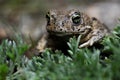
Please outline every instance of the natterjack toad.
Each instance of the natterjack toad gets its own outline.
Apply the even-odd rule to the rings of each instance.
[[[94,44],[99,42],[104,36],[108,34],[108,30],[107,27],[104,26],[100,21],[93,17],[91,18],[87,15],[85,13],[78,11],[80,10],[75,10],[73,9],[71,10],[51,10],[47,13],[46,18],[47,22],[46,29],[48,33],[43,36],[39,42],[38,46],[37,48],[41,51],[39,52],[43,52],[46,47],[49,48],[55,49],[59,49],[63,51],[67,48],[67,44],[66,44],[70,37],[74,36],[79,37],[77,36],[81,35],[81,38],[79,48],[91,46]]]

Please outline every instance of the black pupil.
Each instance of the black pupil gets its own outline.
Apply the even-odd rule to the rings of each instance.
[[[77,16],[72,18],[73,23],[77,24],[80,23],[80,18],[81,20],[80,16]]]

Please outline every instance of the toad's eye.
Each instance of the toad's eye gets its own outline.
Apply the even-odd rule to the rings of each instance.
[[[50,22],[50,15],[49,11],[46,15],[47,23],[49,26]]]
[[[78,24],[81,23],[81,19],[80,15],[78,15],[74,14],[72,18],[72,20],[74,24]]]

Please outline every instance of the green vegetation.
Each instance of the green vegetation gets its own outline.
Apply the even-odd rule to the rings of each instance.
[[[28,59],[23,55],[26,50],[28,50],[29,46],[23,42],[23,40],[19,37],[15,38],[17,39],[16,41],[12,41],[6,40],[0,45],[0,80],[44,80],[120,80],[120,75],[119,77],[120,71],[120,57],[119,59],[120,53],[120,26],[119,26],[115,28],[112,34],[113,35],[106,36],[101,43],[103,45],[103,49],[97,49],[94,47],[91,49],[86,48],[80,49],[78,48],[78,44],[80,40],[80,36],[76,39],[75,37],[71,38],[70,39],[68,43],[67,43],[69,47],[68,54],[69,52],[70,56],[65,56],[62,52],[57,50],[54,52],[49,49],[46,49],[45,51],[40,57],[36,56],[31,59]],[[103,59],[101,59],[101,53],[102,53],[105,52],[104,54],[109,54],[109,56],[107,56]]]

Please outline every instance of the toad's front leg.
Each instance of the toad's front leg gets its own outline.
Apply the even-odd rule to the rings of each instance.
[[[105,35],[105,32],[98,29],[93,31],[92,30],[92,34],[90,39],[84,43],[82,43],[79,47],[79,48],[91,46],[95,43],[99,42]]]
[[[37,47],[35,48],[37,49],[39,53],[43,53],[44,52],[47,45],[47,35],[45,33],[41,38],[39,42],[38,43]]]

